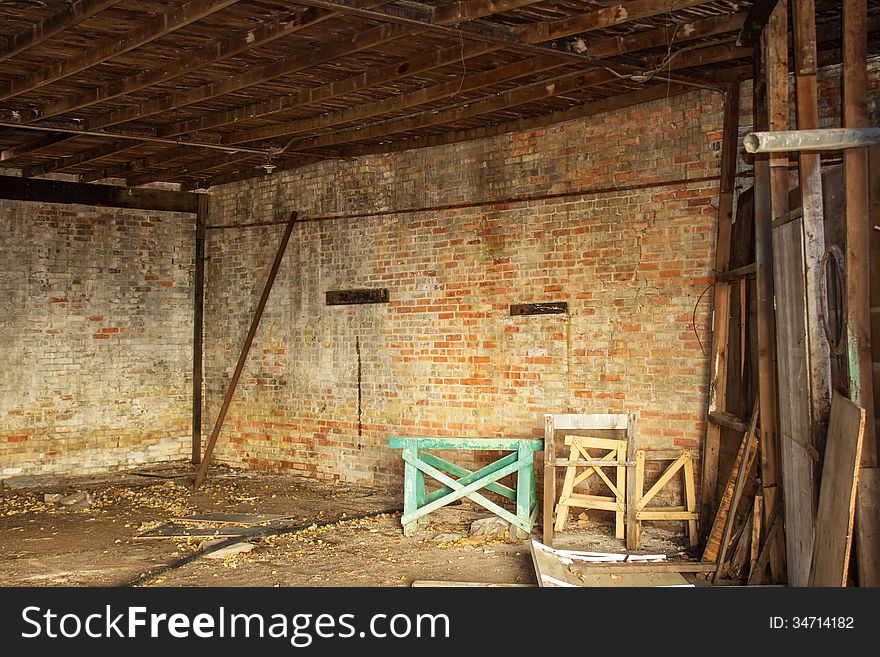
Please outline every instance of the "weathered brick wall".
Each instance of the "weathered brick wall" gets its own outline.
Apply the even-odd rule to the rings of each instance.
[[[637,412],[644,446],[698,448],[704,429],[708,308],[714,245],[721,104],[718,94],[696,92],[549,128],[449,146],[321,164],[212,190],[212,225],[284,220],[295,209],[303,219],[326,218],[297,225],[218,447],[218,458],[227,463],[353,481],[400,484],[400,454],[386,448],[393,435],[542,436],[544,412]],[[209,231],[206,314],[206,425],[214,419],[283,229],[278,225]],[[389,287],[391,304],[328,308],[324,291],[361,287]],[[509,317],[510,302],[568,301],[569,315]]]
[[[20,475],[56,473],[77,474],[185,457],[189,443],[191,402],[193,215],[100,209],[87,207],[2,201],[0,205],[0,350],[4,356],[0,372],[0,479]]]

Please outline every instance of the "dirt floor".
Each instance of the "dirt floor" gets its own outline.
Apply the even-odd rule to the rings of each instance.
[[[372,512],[393,511],[402,506],[399,492],[330,482],[215,467],[199,493],[191,493],[192,468],[184,463],[151,468],[154,477],[127,473],[60,481],[37,479],[0,490],[0,586],[119,586],[135,582],[145,586],[408,586],[417,580],[432,580],[536,585],[527,543],[521,540],[510,542],[498,537],[467,536],[471,521],[492,515],[468,502],[431,513],[431,522],[412,537],[404,537],[397,512],[320,527],[313,523]],[[293,533],[246,539],[255,546],[250,552],[218,559],[196,558],[178,567],[167,569],[197,552],[206,540],[201,538],[139,539],[135,536],[175,517],[206,513],[293,514],[275,526],[306,527]],[[604,518],[572,518],[571,529],[559,537],[557,547],[624,553],[622,542],[614,539],[612,526]],[[642,553],[666,553],[670,559],[690,557],[677,530],[645,526]],[[88,498],[70,506],[50,501],[53,494],[67,495],[87,491]]]

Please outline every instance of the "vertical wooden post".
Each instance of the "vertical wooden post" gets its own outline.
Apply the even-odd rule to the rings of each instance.
[[[779,466],[777,460],[777,438],[776,434],[777,400],[774,300],[772,264],[772,224],[769,156],[759,153],[755,156],[754,173],[754,208],[757,309],[758,375],[759,380],[760,444],[762,480],[765,500],[770,508],[774,507],[779,487]],[[767,115],[767,89],[766,44],[767,34],[766,29],[754,57],[754,130],[766,130],[769,123]],[[770,560],[772,577],[775,582],[782,581],[784,574],[784,545],[778,540],[771,548]]]
[[[807,310],[807,335],[812,421],[811,443],[818,448],[822,447],[830,413],[831,383],[830,351],[821,326],[821,264],[825,249],[822,185],[820,155],[816,152],[800,151],[799,156],[799,178],[802,197],[804,244],[804,257],[806,270]],[[819,129],[817,78],[817,54],[814,0],[797,0],[792,3],[792,12],[794,39],[794,65],[797,94],[796,116],[798,129]],[[773,508],[769,500],[765,499],[765,508]]]
[[[807,310],[804,251],[803,222],[798,218],[772,230],[774,286],[777,336],[777,373],[779,416],[779,449],[785,518],[785,542],[788,585],[806,587],[809,577],[815,519],[815,490],[812,411],[810,393]],[[767,25],[768,118],[770,131],[787,130],[789,121],[788,46],[788,18],[787,3],[779,2]],[[769,154],[771,195],[771,215],[773,220],[783,217],[788,213],[789,179],[787,153]],[[772,508],[764,507],[764,514],[772,514]]]
[[[545,545],[552,546],[554,535],[554,520],[553,513],[555,505],[556,491],[555,442],[555,432],[552,414],[545,414],[545,439],[544,443],[545,463],[543,477],[543,541]]]
[[[869,250],[871,235],[869,213],[868,148],[851,148],[844,151],[846,210],[846,253],[847,345],[849,369],[850,400],[865,409],[868,420],[866,424],[862,464],[870,466],[877,465],[877,452],[874,434],[873,386],[871,364],[870,285]],[[846,128],[867,127],[867,12],[865,0],[843,0],[843,123]]]
[[[716,241],[715,268],[716,275],[729,270],[732,227],[732,212],[737,160],[740,86],[738,82],[726,85],[723,121],[723,134],[720,169],[720,183],[718,217],[718,229]],[[730,301],[730,281],[715,281],[714,290],[712,342],[710,360],[710,376],[708,413],[726,410]],[[701,533],[704,539],[708,534],[717,505],[717,485],[721,427],[715,423],[707,421],[703,450],[703,462],[701,470]]]
[[[211,456],[236,389],[262,316],[294,227],[296,223],[297,213],[293,211],[286,226],[273,263],[239,356],[238,360],[208,442],[194,482],[193,489],[197,491],[205,477],[211,460]]]
[[[198,200],[198,208],[196,216],[196,225],[194,267],[194,283],[193,361],[192,380],[193,387],[192,396],[192,432],[191,461],[195,466],[201,462],[203,366],[203,333],[204,299],[205,249],[206,228],[209,205],[209,198],[207,194],[200,194]]]
[[[532,491],[534,475],[533,469],[534,453],[523,440],[518,447],[518,457],[520,465],[516,477],[516,516],[530,527],[530,520],[532,497]],[[511,525],[510,532],[525,538],[526,532]]]
[[[861,457],[855,532],[855,541],[860,586],[880,586],[880,522],[878,518],[878,453],[875,428],[871,335],[870,256],[869,250],[872,237],[869,189],[869,154],[866,148],[844,150],[846,209],[846,255],[847,347],[849,370],[850,399],[866,411],[865,433]],[[865,0],[843,0],[843,126],[849,128],[867,127],[867,8]]]

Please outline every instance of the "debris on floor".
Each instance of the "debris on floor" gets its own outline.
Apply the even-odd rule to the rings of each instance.
[[[252,552],[251,551],[255,548],[254,544],[247,542],[239,542],[213,551],[207,552],[204,556],[209,559],[219,560],[224,559],[230,556]],[[215,541],[210,541],[208,545],[203,547],[208,547]]]

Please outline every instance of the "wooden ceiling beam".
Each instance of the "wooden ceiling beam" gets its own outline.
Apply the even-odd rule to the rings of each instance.
[[[239,0],[192,0],[184,5],[170,9],[147,21],[137,28],[119,36],[109,39],[78,55],[64,59],[33,74],[17,78],[0,87],[0,100],[5,100],[39,88],[97,65],[148,43],[236,3]]]
[[[535,44],[592,31],[673,12],[708,3],[709,0],[633,0],[628,2],[616,4],[597,10],[582,13],[562,19],[542,22],[527,26],[520,31],[520,38],[524,43]]]
[[[68,156],[63,156],[41,162],[37,164],[22,168],[22,177],[36,177],[69,168],[134,148],[131,141],[115,141]]]
[[[94,15],[119,3],[122,0],[79,0],[72,3],[62,10],[49,16],[25,30],[0,41],[0,62],[4,61],[40,44],[49,39],[65,31],[73,28]]]
[[[664,47],[696,39],[739,31],[744,23],[746,11],[733,14],[725,14],[697,20],[680,22],[672,25],[626,35],[602,38],[587,44],[584,54],[594,57],[603,58]]]
[[[29,113],[27,119],[33,120],[55,116],[87,107],[166,82],[290,35],[318,24],[338,15],[334,11],[306,8],[300,12],[267,22],[229,38],[219,40],[195,51],[182,53],[174,63],[128,77],[112,83],[96,87],[78,95],[65,97],[37,108]]]
[[[133,189],[109,185],[91,185],[57,180],[27,179],[11,176],[0,176],[0,199],[45,203],[80,204],[93,206],[127,208],[162,211],[194,213],[198,211],[198,194],[159,189]]]
[[[225,137],[222,142],[230,145],[320,130],[336,125],[363,121],[384,114],[401,111],[427,103],[454,97],[461,93],[475,91],[519,78],[533,75],[565,65],[556,58],[545,56],[519,61],[497,68],[475,73],[437,85],[423,88],[407,93],[394,95],[379,101],[363,104],[335,112],[238,132]]]
[[[300,53],[260,66],[251,67],[244,72],[181,92],[171,94],[149,102],[100,115],[87,122],[88,129],[95,129],[139,119],[234,92],[365,50],[402,37],[415,35],[416,30],[405,26],[382,24],[370,29],[333,42],[316,50]]]
[[[460,0],[436,7],[433,12],[434,22],[441,25],[449,25],[481,18],[509,11],[534,4],[543,0]]]
[[[756,0],[752,5],[737,40],[738,45],[744,47],[754,47],[757,43],[773,12],[779,0]]]
[[[4,149],[0,153],[0,160],[5,166],[13,163],[17,160],[43,149],[54,145],[69,141],[77,136],[61,133],[45,133],[20,144]]]
[[[376,67],[354,76],[322,85],[299,93],[276,97],[270,100],[228,110],[212,112],[195,119],[168,124],[157,128],[157,134],[164,137],[194,133],[275,113],[326,101],[442,67],[496,51],[501,47],[480,42],[466,42],[463,46],[459,44],[401,62]]]

